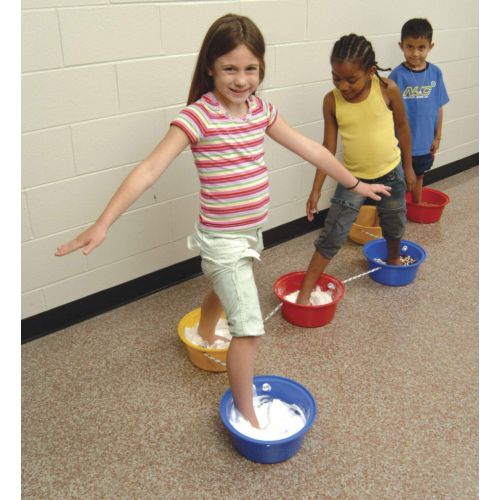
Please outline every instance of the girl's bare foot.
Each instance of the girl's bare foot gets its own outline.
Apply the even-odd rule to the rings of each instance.
[[[305,296],[307,294],[302,293],[302,295],[299,291],[299,293],[296,300],[296,304],[303,305],[310,305],[310,301],[308,297],[307,299]]]
[[[226,337],[214,334],[210,335],[203,335],[199,334],[205,342],[209,345],[210,345],[214,344],[217,340],[221,340],[227,342],[231,340],[227,338]]]

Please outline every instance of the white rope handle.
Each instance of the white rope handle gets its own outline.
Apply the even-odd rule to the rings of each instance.
[[[383,268],[381,267],[377,267],[368,271],[344,280],[341,282],[344,284],[372,273]],[[283,305],[283,302],[281,302],[264,318],[263,322],[267,322],[269,320],[280,310]],[[202,354],[212,361],[217,363],[225,367],[228,365],[220,360],[212,356],[205,352]]]
[[[283,304],[281,301],[264,319],[263,322],[265,322],[272,318],[281,308]],[[203,352],[203,355],[212,361],[221,365],[222,366],[227,367],[226,363],[213,356],[212,356],[206,352]]]
[[[368,235],[376,239],[380,239],[381,237],[382,236],[375,235],[365,230],[361,229],[359,229],[359,231]]]
[[[381,267],[377,267],[373,269],[363,273],[357,275],[342,281],[344,284],[364,276],[372,273],[376,271],[381,269]],[[263,322],[266,322],[270,319],[280,310],[283,305],[283,302],[281,302],[264,318]]]
[[[342,283],[345,284],[349,282],[364,276],[372,273],[381,269],[383,268],[380,266],[379,266],[368,271],[354,276],[350,278],[343,280]]]
[[[266,322],[274,316],[281,308],[283,304],[283,302],[281,302],[264,318],[263,322]]]
[[[215,357],[214,357],[209,354],[205,352],[203,352],[204,357],[205,356],[212,361],[217,363],[225,367],[227,367],[227,364],[224,362]]]

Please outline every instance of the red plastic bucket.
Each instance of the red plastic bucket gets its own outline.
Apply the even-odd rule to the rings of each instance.
[[[320,305],[302,305],[293,303],[285,300],[284,297],[289,294],[300,289],[306,273],[302,271],[289,273],[278,278],[274,285],[274,292],[283,304],[281,309],[283,317],[289,322],[295,325],[308,328],[313,328],[322,326],[332,321],[338,302],[343,298],[345,291],[345,285],[339,280],[325,273],[321,274],[315,286],[320,286],[322,290],[328,291],[328,284],[331,283],[335,286],[335,292],[331,303]]]
[[[407,219],[411,221],[421,223],[432,223],[436,222],[440,219],[445,206],[449,203],[450,199],[445,193],[431,188],[423,188],[422,193],[422,202],[425,204],[417,204],[412,201],[411,192],[406,192]]]

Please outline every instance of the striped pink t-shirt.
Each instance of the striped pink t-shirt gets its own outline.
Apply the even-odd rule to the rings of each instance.
[[[189,139],[200,182],[200,209],[199,222],[202,229],[209,231],[237,231],[260,227],[266,222],[268,216],[269,192],[268,169],[264,160],[264,140],[266,131],[276,120],[278,113],[275,107],[256,96],[250,95],[247,101],[249,109],[247,116],[240,119],[231,117],[218,102],[214,94],[210,92],[182,110],[177,118],[171,123],[185,132]]]

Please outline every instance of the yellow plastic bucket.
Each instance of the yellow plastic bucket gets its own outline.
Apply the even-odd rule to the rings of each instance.
[[[382,231],[380,226],[376,207],[372,205],[363,205],[360,209],[358,216],[351,229],[348,235],[349,239],[359,244],[363,245],[369,241],[379,238],[382,238]]]
[[[185,315],[180,321],[178,325],[178,334],[181,341],[185,344],[190,361],[197,367],[207,371],[218,372],[222,372],[226,371],[227,348],[225,349],[206,348],[193,343],[186,338],[185,333],[185,329],[194,327],[199,323],[201,312],[201,308],[197,308]]]

